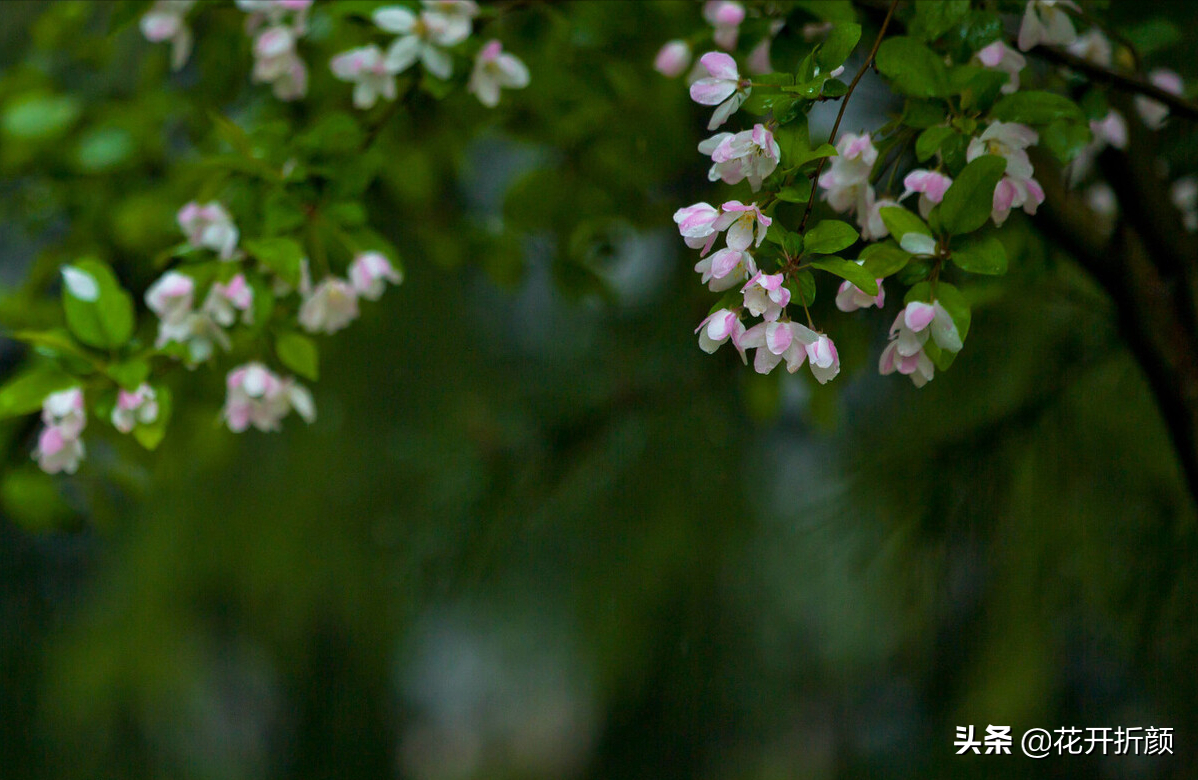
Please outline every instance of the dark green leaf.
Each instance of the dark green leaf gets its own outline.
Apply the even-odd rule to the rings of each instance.
[[[995,188],[1006,170],[1006,159],[992,155],[984,155],[967,164],[945,194],[939,208],[939,216],[944,229],[951,234],[969,233],[981,227],[991,216]]]
[[[902,270],[910,260],[911,254],[888,242],[872,244],[862,251],[861,256],[864,268],[871,278],[886,278]]]
[[[833,70],[843,64],[857,44],[861,36],[861,26],[851,22],[840,22],[835,24],[825,40],[820,44],[815,53],[815,62],[823,73]]]
[[[1029,90],[1017,92],[1004,97],[991,109],[991,117],[1000,121],[1015,122],[1034,125],[1045,125],[1059,119],[1083,120],[1084,116],[1079,106],[1071,100],[1061,95],[1042,91]]]
[[[963,270],[971,273],[993,275],[999,275],[1007,273],[1008,263],[1004,247],[999,240],[991,235],[983,239],[970,242],[960,249],[953,249],[952,254],[952,261]]]
[[[948,86],[946,69],[942,59],[924,44],[912,37],[898,36],[883,41],[876,55],[876,62],[879,69],[890,81],[896,90],[903,94],[915,97],[938,97],[946,94]]]
[[[813,267],[833,274],[850,282],[863,292],[869,295],[877,295],[877,277],[872,276],[862,265],[834,256],[819,259],[811,263]]]
[[[952,127],[936,126],[924,130],[916,140],[915,151],[917,159],[922,162],[933,156],[944,141],[955,133]]]
[[[292,332],[285,332],[278,336],[275,343],[275,349],[280,361],[287,367],[296,373],[315,382],[319,377],[319,352],[316,343],[310,338],[301,334]]]

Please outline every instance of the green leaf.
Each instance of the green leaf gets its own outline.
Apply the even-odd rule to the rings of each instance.
[[[805,118],[800,121],[795,121],[781,126],[773,131],[774,138],[779,145],[782,160],[791,165],[791,160],[795,160],[811,150],[807,123]]]
[[[151,386],[155,392],[158,409],[158,415],[154,422],[149,424],[137,424],[133,429],[132,433],[136,441],[147,450],[155,450],[164,438],[173,412],[173,399],[170,389],[163,385],[155,384]]]
[[[906,234],[912,232],[932,236],[932,232],[924,222],[915,214],[900,206],[883,207],[878,211],[885,225],[896,241],[901,241]]]
[[[905,104],[901,122],[911,128],[928,128],[944,124],[947,118],[944,108],[936,102],[914,99],[908,99]]]
[[[1059,119],[1072,119],[1080,122],[1085,118],[1081,109],[1075,102],[1058,94],[1042,91],[1029,90],[1017,92],[1003,97],[992,109],[990,114],[993,119],[1035,125],[1045,125]]]
[[[63,282],[62,299],[68,327],[74,336],[83,344],[102,349],[114,349],[126,343],[132,335],[135,323],[132,297],[122,287],[109,267],[98,260],[87,258],[62,268]]]
[[[300,283],[302,261],[305,255],[302,246],[294,240],[286,237],[269,238],[245,240],[242,245],[246,252],[257,260],[291,286],[296,288]]]
[[[869,295],[877,295],[877,280],[863,266],[836,256],[830,256],[811,263],[812,267],[831,273],[850,282],[863,292]]]
[[[922,162],[933,156],[944,141],[955,133],[953,128],[945,126],[935,126],[926,129],[918,137],[915,144],[915,151],[917,159]]]
[[[962,65],[952,69],[950,79],[952,91],[961,95],[961,105],[964,110],[975,111],[984,111],[989,109],[1001,93],[1001,89],[1009,80],[1009,76],[1005,72],[973,65]]]
[[[862,251],[860,258],[863,262],[863,266],[870,277],[875,279],[886,278],[902,270],[907,264],[910,259],[911,255],[900,248],[888,242],[872,244]]]
[[[859,236],[857,230],[847,223],[839,220],[823,220],[807,231],[803,238],[806,252],[814,254],[832,254],[850,246],[858,240]]]
[[[1088,146],[1092,139],[1092,132],[1086,124],[1067,120],[1058,120],[1051,123],[1044,132],[1041,137],[1044,144],[1049,150],[1062,164],[1066,164],[1074,159]]]
[[[951,284],[942,281],[937,284],[936,298],[951,316],[958,330],[962,343],[966,339],[971,323],[971,307],[959,290]]]
[[[795,203],[807,203],[810,199],[812,192],[812,184],[810,179],[806,177],[800,177],[795,183],[787,186],[778,191],[777,196],[780,201]]]
[[[40,409],[45,398],[49,395],[69,388],[77,384],[77,380],[55,366],[43,365],[26,371],[0,387],[0,420],[32,413]]]
[[[110,378],[127,391],[133,392],[149,377],[150,367],[147,361],[139,359],[130,359],[124,361],[112,363],[107,368],[107,373]]]
[[[943,60],[924,44],[914,38],[903,36],[897,36],[883,41],[876,55],[876,63],[879,69],[890,81],[893,87],[902,94],[923,98],[944,96],[948,88],[947,72]]]
[[[969,233],[981,227],[991,216],[995,188],[1006,169],[1006,159],[992,155],[984,155],[967,164],[945,194],[939,208],[939,216],[944,229],[951,234]]]
[[[808,270],[804,270],[796,273],[793,279],[787,281],[785,286],[790,290],[793,299],[797,299],[805,305],[809,306],[814,303],[816,296],[816,286],[813,274]]]
[[[319,353],[317,345],[311,338],[295,332],[285,332],[278,336],[275,343],[275,350],[281,362],[287,367],[298,374],[315,382],[319,377]]]
[[[953,27],[965,20],[970,11],[970,0],[915,0],[915,16],[910,28],[912,33],[929,42],[935,40]]]
[[[820,158],[837,156],[838,152],[832,145],[825,143],[812,150],[809,150],[798,155],[793,164],[795,166],[800,166]]]
[[[71,524],[76,514],[62,495],[60,480],[43,472],[32,463],[7,469],[0,486],[0,504],[7,518],[29,532],[43,532],[61,529]]]
[[[850,22],[841,22],[835,24],[824,41],[819,45],[815,52],[815,61],[822,72],[828,72],[842,65],[860,40],[862,30],[860,25]]]
[[[844,96],[848,91],[848,85],[839,79],[832,78],[825,81],[821,93],[825,98],[834,98]]]
[[[963,270],[971,273],[991,275],[997,275],[1006,274],[1008,267],[1008,261],[1004,247],[998,239],[992,236],[988,236],[980,240],[971,241],[962,248],[953,250],[951,256],[954,263]]]
[[[10,138],[27,141],[53,139],[63,136],[79,118],[82,112],[80,101],[72,96],[37,93],[27,93],[16,97],[8,102],[0,116],[0,129]]]

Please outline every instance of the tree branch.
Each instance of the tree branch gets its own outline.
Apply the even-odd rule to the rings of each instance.
[[[1027,53],[1055,64],[1062,65],[1086,75],[1093,81],[1106,84],[1126,92],[1143,95],[1168,106],[1173,115],[1198,121],[1198,104],[1188,100],[1182,96],[1171,93],[1140,77],[1118,72],[1094,63],[1065,51],[1045,46],[1038,46]]]

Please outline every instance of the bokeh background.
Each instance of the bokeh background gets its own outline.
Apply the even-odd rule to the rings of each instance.
[[[707,114],[649,66],[660,43],[697,25],[691,3],[579,2],[525,7],[499,18],[501,38],[531,66],[533,85],[489,114],[462,90],[442,103],[417,100],[384,130],[384,178],[368,192],[371,218],[404,255],[408,279],[340,337],[323,341],[318,422],[276,435],[232,435],[219,425],[220,373],[197,371],[176,385],[179,412],[160,451],[144,454],[96,428],[88,463],[75,478],[44,479],[29,461],[31,425],[5,422],[0,528],[0,778],[635,778],[1198,777],[1195,517],[1161,417],[1104,293],[1022,214],[1009,221],[1010,276],[974,286],[975,320],[961,359],[922,391],[875,368],[895,308],[846,318],[832,311],[830,285],[816,314],[838,342],[845,370],[826,388],[807,375],[758,377],[729,351],[704,356],[690,332],[711,305],[669,220],[677,206],[715,197],[696,149]],[[156,273],[148,259],[173,242],[172,212],[189,197],[188,158],[211,130],[205,112],[314,122],[248,83],[249,55],[232,15],[198,22],[196,58],[180,74],[168,74],[165,52],[105,15],[120,4],[8,2],[0,10],[0,318],[16,318],[45,298],[57,264],[84,249],[102,251],[130,286],[142,291]],[[1172,726],[1174,756],[955,757],[956,725],[1031,727]],[[1186,3],[1158,10],[1180,22],[1139,31],[1162,63],[1191,51]],[[868,128],[889,106],[884,87],[865,81],[845,128]],[[347,91],[326,78],[312,99],[347,109]],[[5,372],[25,357],[14,342],[3,343]],[[1145,8],[1111,9],[1133,31]],[[16,110],[34,100],[41,125]]]

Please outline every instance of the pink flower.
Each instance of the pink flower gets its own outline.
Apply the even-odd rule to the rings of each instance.
[[[720,217],[720,210],[705,202],[700,202],[676,211],[673,218],[678,226],[681,235],[689,247],[695,249],[702,249],[703,256],[709,251],[717,236],[715,225],[716,220]]]
[[[700,63],[707,71],[710,77],[699,79],[690,86],[690,97],[699,104],[717,107],[707,129],[712,130],[721,125],[740,107],[751,91],[747,82],[742,82],[735,62],[729,55],[718,52],[710,52],[700,57]]]
[[[243,321],[248,324],[252,323],[253,290],[247,282],[243,274],[237,274],[226,284],[214,283],[210,289],[203,306],[203,311],[217,324],[224,327],[231,327],[236,321],[238,312],[241,312]]]
[[[231,217],[221,204],[214,201],[203,205],[193,201],[185,205],[178,213],[177,218],[178,224],[192,246],[205,248],[218,252],[222,260],[233,259],[239,238],[239,232]]]
[[[731,338],[733,344],[740,354],[742,361],[746,360],[743,347],[740,340],[746,330],[736,313],[727,309],[720,309],[711,314],[701,322],[695,332],[699,335],[699,344],[701,349],[708,354],[712,354],[726,341]]]
[[[851,133],[843,135],[836,145],[838,155],[832,159],[818,179],[819,186],[825,190],[823,197],[835,211],[842,213],[862,208],[870,174],[877,157],[877,150],[873,145],[869,134],[857,135]]]
[[[732,288],[758,271],[753,258],[749,252],[728,247],[717,252],[701,260],[695,265],[694,270],[702,275],[701,280],[712,292],[721,292]]]
[[[328,277],[314,288],[302,303],[298,316],[299,325],[309,332],[332,334],[348,326],[359,314],[356,290],[347,282],[334,277]]]
[[[257,36],[253,49],[255,60],[252,76],[254,82],[272,84],[272,90],[278,99],[288,101],[302,98],[307,92],[307,69],[296,50],[297,32],[291,28],[279,25],[267,28]]]
[[[223,415],[230,430],[239,433],[252,426],[262,431],[275,431],[281,429],[281,420],[294,409],[308,424],[315,420],[315,410],[311,395],[308,390],[290,378],[281,378],[259,363],[249,363],[231,371],[227,378],[227,395]]]
[[[743,21],[746,15],[744,7],[738,2],[732,2],[728,0],[710,0],[704,5],[703,12],[704,18],[715,27],[713,37],[716,44],[725,50],[731,50],[736,47],[740,25]]]
[[[922,169],[916,169],[907,174],[904,180],[905,190],[899,201],[916,192],[920,193],[919,204],[919,213],[926,219],[935,205],[940,203],[952,183],[951,178],[938,172]]]
[[[880,373],[886,375],[895,372],[910,376],[917,387],[921,387],[934,377],[934,365],[923,349],[930,336],[937,347],[950,352],[958,352],[962,347],[962,342],[956,326],[948,312],[937,300],[932,303],[912,302],[900,312],[890,330],[890,343],[882,354],[879,365]]]
[[[1126,122],[1121,114],[1117,111],[1112,109],[1101,120],[1091,120],[1090,127],[1093,134],[1095,143],[1100,149],[1102,145],[1109,144],[1118,149],[1125,149],[1128,141],[1128,132]]]
[[[1107,37],[1097,28],[1092,28],[1068,45],[1067,49],[1070,53],[1105,67],[1110,66],[1112,59],[1112,46]]]
[[[761,322],[748,330],[740,337],[740,346],[744,349],[756,349],[754,368],[758,373],[769,374],[780,362],[785,361],[788,372],[795,373],[808,358],[807,346],[816,344],[819,340],[819,334],[800,324],[787,321]]]
[[[402,281],[402,275],[395,269],[384,255],[378,252],[366,252],[356,255],[348,271],[348,276],[355,292],[362,297],[372,301],[378,300],[383,294],[387,282],[398,286]]]
[[[712,157],[714,163],[709,172],[709,181],[723,180],[726,184],[734,184],[747,179],[753,192],[759,191],[763,180],[775,170],[780,160],[780,149],[771,132],[759,122],[750,130],[734,133],[720,133],[700,143],[699,151]]]
[[[330,62],[331,71],[340,80],[354,83],[353,101],[355,108],[368,109],[374,106],[380,96],[387,101],[393,101],[397,95],[395,71],[387,65],[382,50],[372,44],[367,46],[351,49],[336,56]]]
[[[889,235],[889,231],[881,217],[881,208],[899,206],[898,202],[889,198],[877,199],[872,187],[865,185],[861,192],[861,199],[858,205],[858,222],[861,232],[861,237],[866,241],[877,241]]]
[[[882,279],[877,279],[878,291],[876,295],[870,296],[848,281],[843,281],[840,286],[835,300],[837,308],[845,313],[874,306],[880,309],[884,307],[885,295]],[[858,265],[864,264],[859,259]]]
[[[992,207],[992,218],[996,226],[1002,226],[1013,208],[1021,208],[1028,214],[1035,214],[1040,204],[1044,201],[1045,195],[1041,186],[1034,178],[1018,178],[1006,175],[999,181],[994,193]]]
[[[980,136],[972,139],[967,149],[967,161],[971,161],[986,154],[1000,156],[1007,160],[1006,174],[1016,178],[1030,178],[1033,174],[1033,167],[1025,150],[1038,142],[1038,134],[1028,126],[1016,123],[992,122]]]
[[[1154,130],[1161,128],[1169,113],[1168,106],[1160,102],[1138,94],[1134,100],[1136,109],[1147,127]],[[1168,69],[1158,68],[1149,73],[1149,81],[1164,91],[1177,95],[1184,95],[1184,84],[1181,76],[1174,71]]]
[[[791,298],[790,291],[784,286],[785,276],[781,273],[770,275],[757,272],[742,289],[745,306],[753,316],[760,316],[771,322],[777,320],[784,311]]]
[[[1038,45],[1068,45],[1076,39],[1076,31],[1068,14],[1062,9],[1066,7],[1081,11],[1073,0],[1029,0],[1026,7],[1019,32],[1017,41],[1020,51],[1027,51]]]
[[[825,384],[839,374],[840,368],[838,353],[832,340],[824,334],[819,334],[817,339],[814,343],[806,344],[805,348],[812,373],[820,384]]]
[[[147,425],[153,424],[158,419],[159,409],[156,393],[151,386],[143,382],[136,391],[131,393],[121,389],[118,393],[117,402],[112,412],[111,420],[113,425],[119,431],[126,434],[130,433],[138,424]]]
[[[726,202],[721,207],[721,213],[712,226],[717,231],[727,230],[726,239],[728,247],[742,251],[751,245],[760,246],[766,235],[768,226],[772,223],[772,219],[763,214],[755,203],[747,205],[735,200]],[[756,229],[756,237],[754,240],[754,229]]]
[[[502,44],[497,40],[492,40],[481,49],[476,59],[474,68],[468,84],[468,90],[477,96],[481,103],[488,107],[495,107],[499,101],[501,88],[518,89],[526,87],[530,80],[529,71],[522,61],[514,55],[502,52]]]
[[[156,0],[153,6],[140,20],[140,29],[147,40],[154,43],[170,41],[172,45],[171,63],[173,71],[181,69],[186,62],[191,52],[193,37],[185,18],[191,7],[195,4],[195,0]]]
[[[663,75],[670,78],[678,77],[685,72],[692,58],[692,53],[689,45],[684,40],[671,40],[662,46],[654,59],[654,68]]]
[[[74,474],[86,452],[80,437],[86,425],[86,415],[83,392],[77,387],[66,390],[50,394],[43,402],[42,420],[46,427],[41,432],[33,455],[42,470],[51,474],[63,473]]]
[[[1003,71],[1008,74],[1009,79],[1001,88],[1002,93],[1009,94],[1018,90],[1020,83],[1020,73],[1026,65],[1026,58],[1010,47],[1003,40],[998,40],[978,51],[975,55],[975,59],[986,67]]]
[[[172,341],[184,341],[190,333],[190,320],[195,286],[194,281],[189,277],[174,271],[169,271],[149,287],[145,296],[146,304],[160,319],[158,339],[155,345],[159,348]]]

